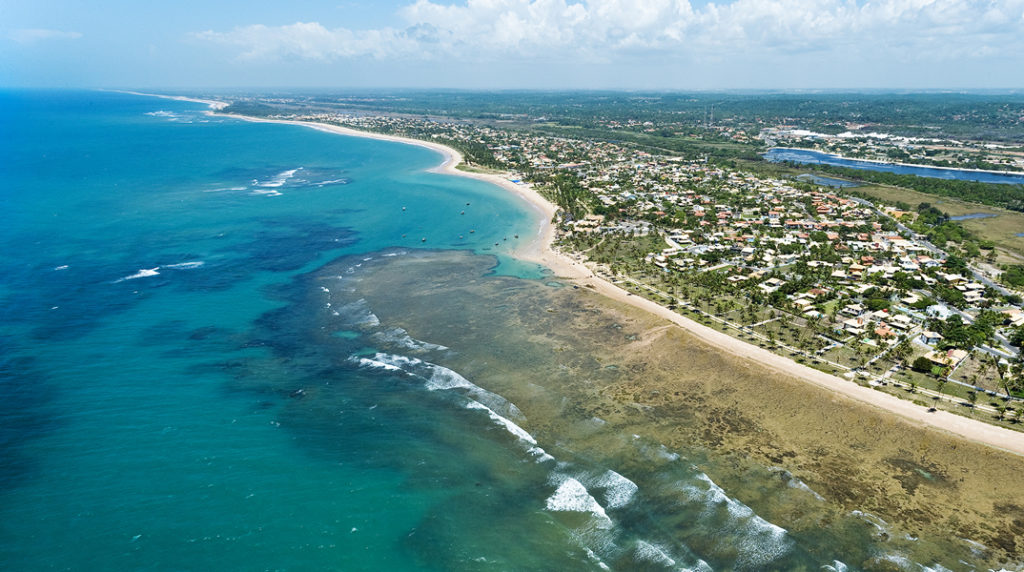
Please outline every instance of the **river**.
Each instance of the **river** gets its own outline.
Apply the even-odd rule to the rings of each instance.
[[[840,156],[811,150],[783,148],[772,148],[764,154],[765,159],[772,162],[780,162],[787,161],[808,164],[820,164],[866,170],[915,175],[922,177],[1004,184],[1024,184],[1024,174],[1001,173],[984,171],[907,165],[845,158]]]

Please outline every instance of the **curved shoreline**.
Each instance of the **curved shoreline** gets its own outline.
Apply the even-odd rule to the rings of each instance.
[[[303,126],[331,133],[414,145],[437,151],[444,156],[443,163],[429,171],[489,182],[515,194],[542,215],[536,237],[524,246],[509,253],[521,259],[544,265],[560,278],[573,281],[610,299],[651,313],[673,323],[710,345],[779,374],[798,379],[830,392],[834,396],[897,415],[906,422],[917,427],[934,429],[967,440],[1024,457],[1024,434],[944,411],[929,412],[922,406],[820,371],[718,331],[688,318],[645,298],[631,294],[594,273],[590,268],[553,249],[554,227],[550,222],[558,209],[528,185],[514,183],[504,176],[461,171],[455,168],[463,159],[462,154],[450,147],[437,143],[397,136],[372,133],[329,124],[291,120],[277,120],[216,112],[227,105],[220,102],[192,98],[130,92],[139,95],[145,95],[206,104],[212,108],[208,113],[252,122],[275,123]]]

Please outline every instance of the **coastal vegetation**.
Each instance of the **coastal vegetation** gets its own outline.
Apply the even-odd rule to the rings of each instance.
[[[699,92],[687,93],[599,91],[518,91],[408,90],[384,92],[369,90],[355,90],[344,94],[307,92],[276,98],[276,108],[308,112],[312,110],[428,117],[440,119],[494,123],[516,126],[544,123],[588,128],[603,127],[635,132],[702,134],[708,131],[721,133],[723,128],[734,128],[754,137],[765,125],[798,125],[805,130],[836,134],[858,125],[903,136],[996,141],[1024,146],[1024,95],[1017,93],[910,93],[902,94],[871,92],[791,93],[765,91],[755,92]],[[257,103],[258,98],[234,98],[233,110]]]
[[[1018,187],[762,161],[757,153],[779,129],[765,130],[766,115],[746,124],[738,98],[731,106],[698,98],[686,104],[674,98],[592,99],[590,94],[550,101],[545,94],[528,94],[502,108],[503,95],[450,94],[455,104],[439,110],[439,96],[320,101],[303,97],[275,103],[275,118],[323,122],[450,145],[464,153],[470,168],[510,173],[509,178],[530,185],[557,206],[558,248],[631,293],[648,298],[708,326],[814,368],[938,409],[945,409],[1019,428],[1024,396],[1024,366],[1018,350],[1024,318],[1013,239],[951,216],[950,205],[997,210],[1010,220],[1024,204],[1024,190]],[[794,177],[806,172],[859,181],[863,186],[840,190]],[[766,98],[763,111],[777,113],[786,98]],[[708,106],[701,121],[694,114],[702,100]],[[823,115],[803,125],[821,130]]]

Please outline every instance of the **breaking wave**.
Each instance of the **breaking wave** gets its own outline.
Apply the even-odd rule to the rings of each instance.
[[[445,346],[426,342],[414,339],[409,335],[407,331],[401,328],[393,328],[387,330],[376,332],[370,337],[380,343],[391,344],[408,350],[421,352],[432,351],[441,351],[449,349]]]
[[[611,528],[612,522],[603,508],[580,481],[574,478],[556,474],[555,478],[561,477],[561,482],[557,482],[557,489],[546,501],[546,509],[550,511],[563,512],[580,512],[593,514],[597,521],[599,528]]]
[[[763,567],[789,552],[793,545],[786,530],[765,520],[744,504],[729,497],[721,487],[715,483],[705,473],[697,473],[696,482],[682,488],[691,501],[702,503],[704,507],[702,517],[707,523],[716,525],[723,540],[737,549],[737,566],[744,568],[754,568]]]
[[[128,280],[133,280],[148,277],[156,276],[160,274],[158,270],[159,270],[160,266],[149,269],[141,269],[134,274],[123,277],[116,282]]]

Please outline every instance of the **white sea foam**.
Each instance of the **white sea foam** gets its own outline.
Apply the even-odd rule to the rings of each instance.
[[[264,188],[277,188],[282,186],[298,172],[302,167],[284,171],[278,174],[268,181],[256,183],[256,186]]]
[[[509,420],[499,415],[487,406],[475,401],[469,401],[465,407],[469,409],[477,409],[486,411],[492,420],[505,427],[507,431],[521,440],[530,444],[536,446],[537,442],[533,436],[516,424]]]
[[[465,390],[468,396],[504,417],[521,421],[526,418],[515,405],[502,397],[477,386],[456,372],[448,368],[412,357],[394,354],[378,353],[374,356],[375,360],[393,365],[423,380],[426,388],[431,391],[454,390]]]
[[[608,470],[599,477],[591,486],[604,489],[604,494],[605,506],[609,509],[615,509],[627,505],[633,498],[638,490],[638,486],[631,480],[612,470]]]
[[[460,388],[481,389],[453,370],[435,365],[430,368],[431,374],[427,382],[427,388],[431,390],[446,390]]]
[[[474,397],[466,403],[465,408],[485,411],[491,419],[528,446],[527,451],[536,458],[538,463],[555,459],[540,448],[533,436],[513,421],[494,410],[498,409],[509,415],[520,419],[524,418],[520,410],[502,397],[478,387],[453,370],[412,357],[378,352],[371,358],[353,356],[350,361],[364,367],[404,373],[423,380],[426,388],[431,391],[466,389],[468,395]]]
[[[662,444],[659,444],[653,451],[653,456],[657,459],[672,462],[678,461],[680,459],[680,455],[671,451]],[[641,451],[649,455],[651,451],[650,447],[641,443],[640,446]],[[634,440],[638,440],[641,438],[637,435],[633,435]]]
[[[964,538],[960,539],[967,543],[972,553],[976,556],[980,556],[984,554],[984,552],[988,550],[987,546],[979,542],[970,539]]]
[[[403,328],[393,328],[374,333],[372,337],[379,342],[394,344],[414,351],[441,351],[449,349],[445,346],[413,339]]]
[[[375,359],[392,364],[424,379],[427,390],[448,390],[461,388],[478,390],[484,392],[483,390],[453,370],[412,357],[392,354],[377,353]]]
[[[847,572],[848,568],[846,564],[838,560],[834,560],[832,564],[827,564],[822,566],[821,569],[830,572]]]
[[[894,564],[901,569],[906,570],[912,570],[916,569],[919,570],[925,567],[920,566],[914,566],[914,563],[904,555],[892,553],[893,554],[886,554],[880,557],[880,559]]]
[[[538,446],[534,446],[530,448],[529,447],[528,452],[536,457],[537,463],[542,463],[550,460],[554,461],[554,457],[549,454],[543,449]]]
[[[348,180],[343,178],[341,179],[327,180],[317,183],[317,186],[322,187],[326,185],[337,184],[347,184]]]
[[[351,360],[361,366],[366,367],[391,371],[405,372],[402,368],[383,362],[368,358],[357,358],[359,359],[352,358]]]
[[[174,118],[179,117],[174,112],[162,110],[157,110],[159,111],[148,112],[144,115],[155,117]]]
[[[593,561],[603,570],[611,570],[611,568],[605,563],[589,548],[584,547],[585,550],[588,557]]]
[[[253,189],[252,193],[256,195],[273,196],[282,196],[282,193],[274,189]]]
[[[203,261],[188,261],[190,262],[185,262],[167,265],[166,264],[165,268],[178,269],[193,269],[201,267],[205,264]]]
[[[637,561],[653,563],[668,567],[675,566],[676,560],[669,556],[666,549],[638,539],[635,546],[634,557]]]
[[[795,477],[788,471],[779,467],[772,467],[770,470],[775,473],[779,474],[788,487],[809,493],[819,501],[824,501],[825,499],[801,480]]]
[[[126,276],[119,280],[132,280],[142,278],[155,276],[159,275],[159,271],[160,266],[149,269],[141,269],[133,275]]]
[[[564,479],[558,486],[555,492],[546,501],[546,510],[565,512],[590,512],[598,519],[598,528],[610,528],[613,524],[604,509],[588,491],[584,485],[572,477],[563,477]]]
[[[816,499],[820,501],[826,500],[818,493],[811,488],[805,483],[799,479],[794,478],[787,482],[789,487],[806,492],[810,494]]]
[[[738,550],[737,563],[745,567],[762,567],[790,550],[792,543],[787,534],[786,530],[765,520],[744,504],[729,497],[722,488],[715,483],[706,474],[700,473],[695,477],[706,486],[690,485],[682,488],[690,498],[705,505],[704,517],[711,518],[723,505],[729,518],[722,524],[722,533],[732,537],[731,541]]]
[[[365,299],[358,300],[344,305],[339,308],[339,312],[343,315],[348,318],[347,323],[349,325],[371,327],[375,327],[380,325],[379,319],[374,313],[370,311],[369,306]]]
[[[61,265],[54,268],[52,269],[55,271],[65,270],[69,268],[69,266],[67,265]]]

